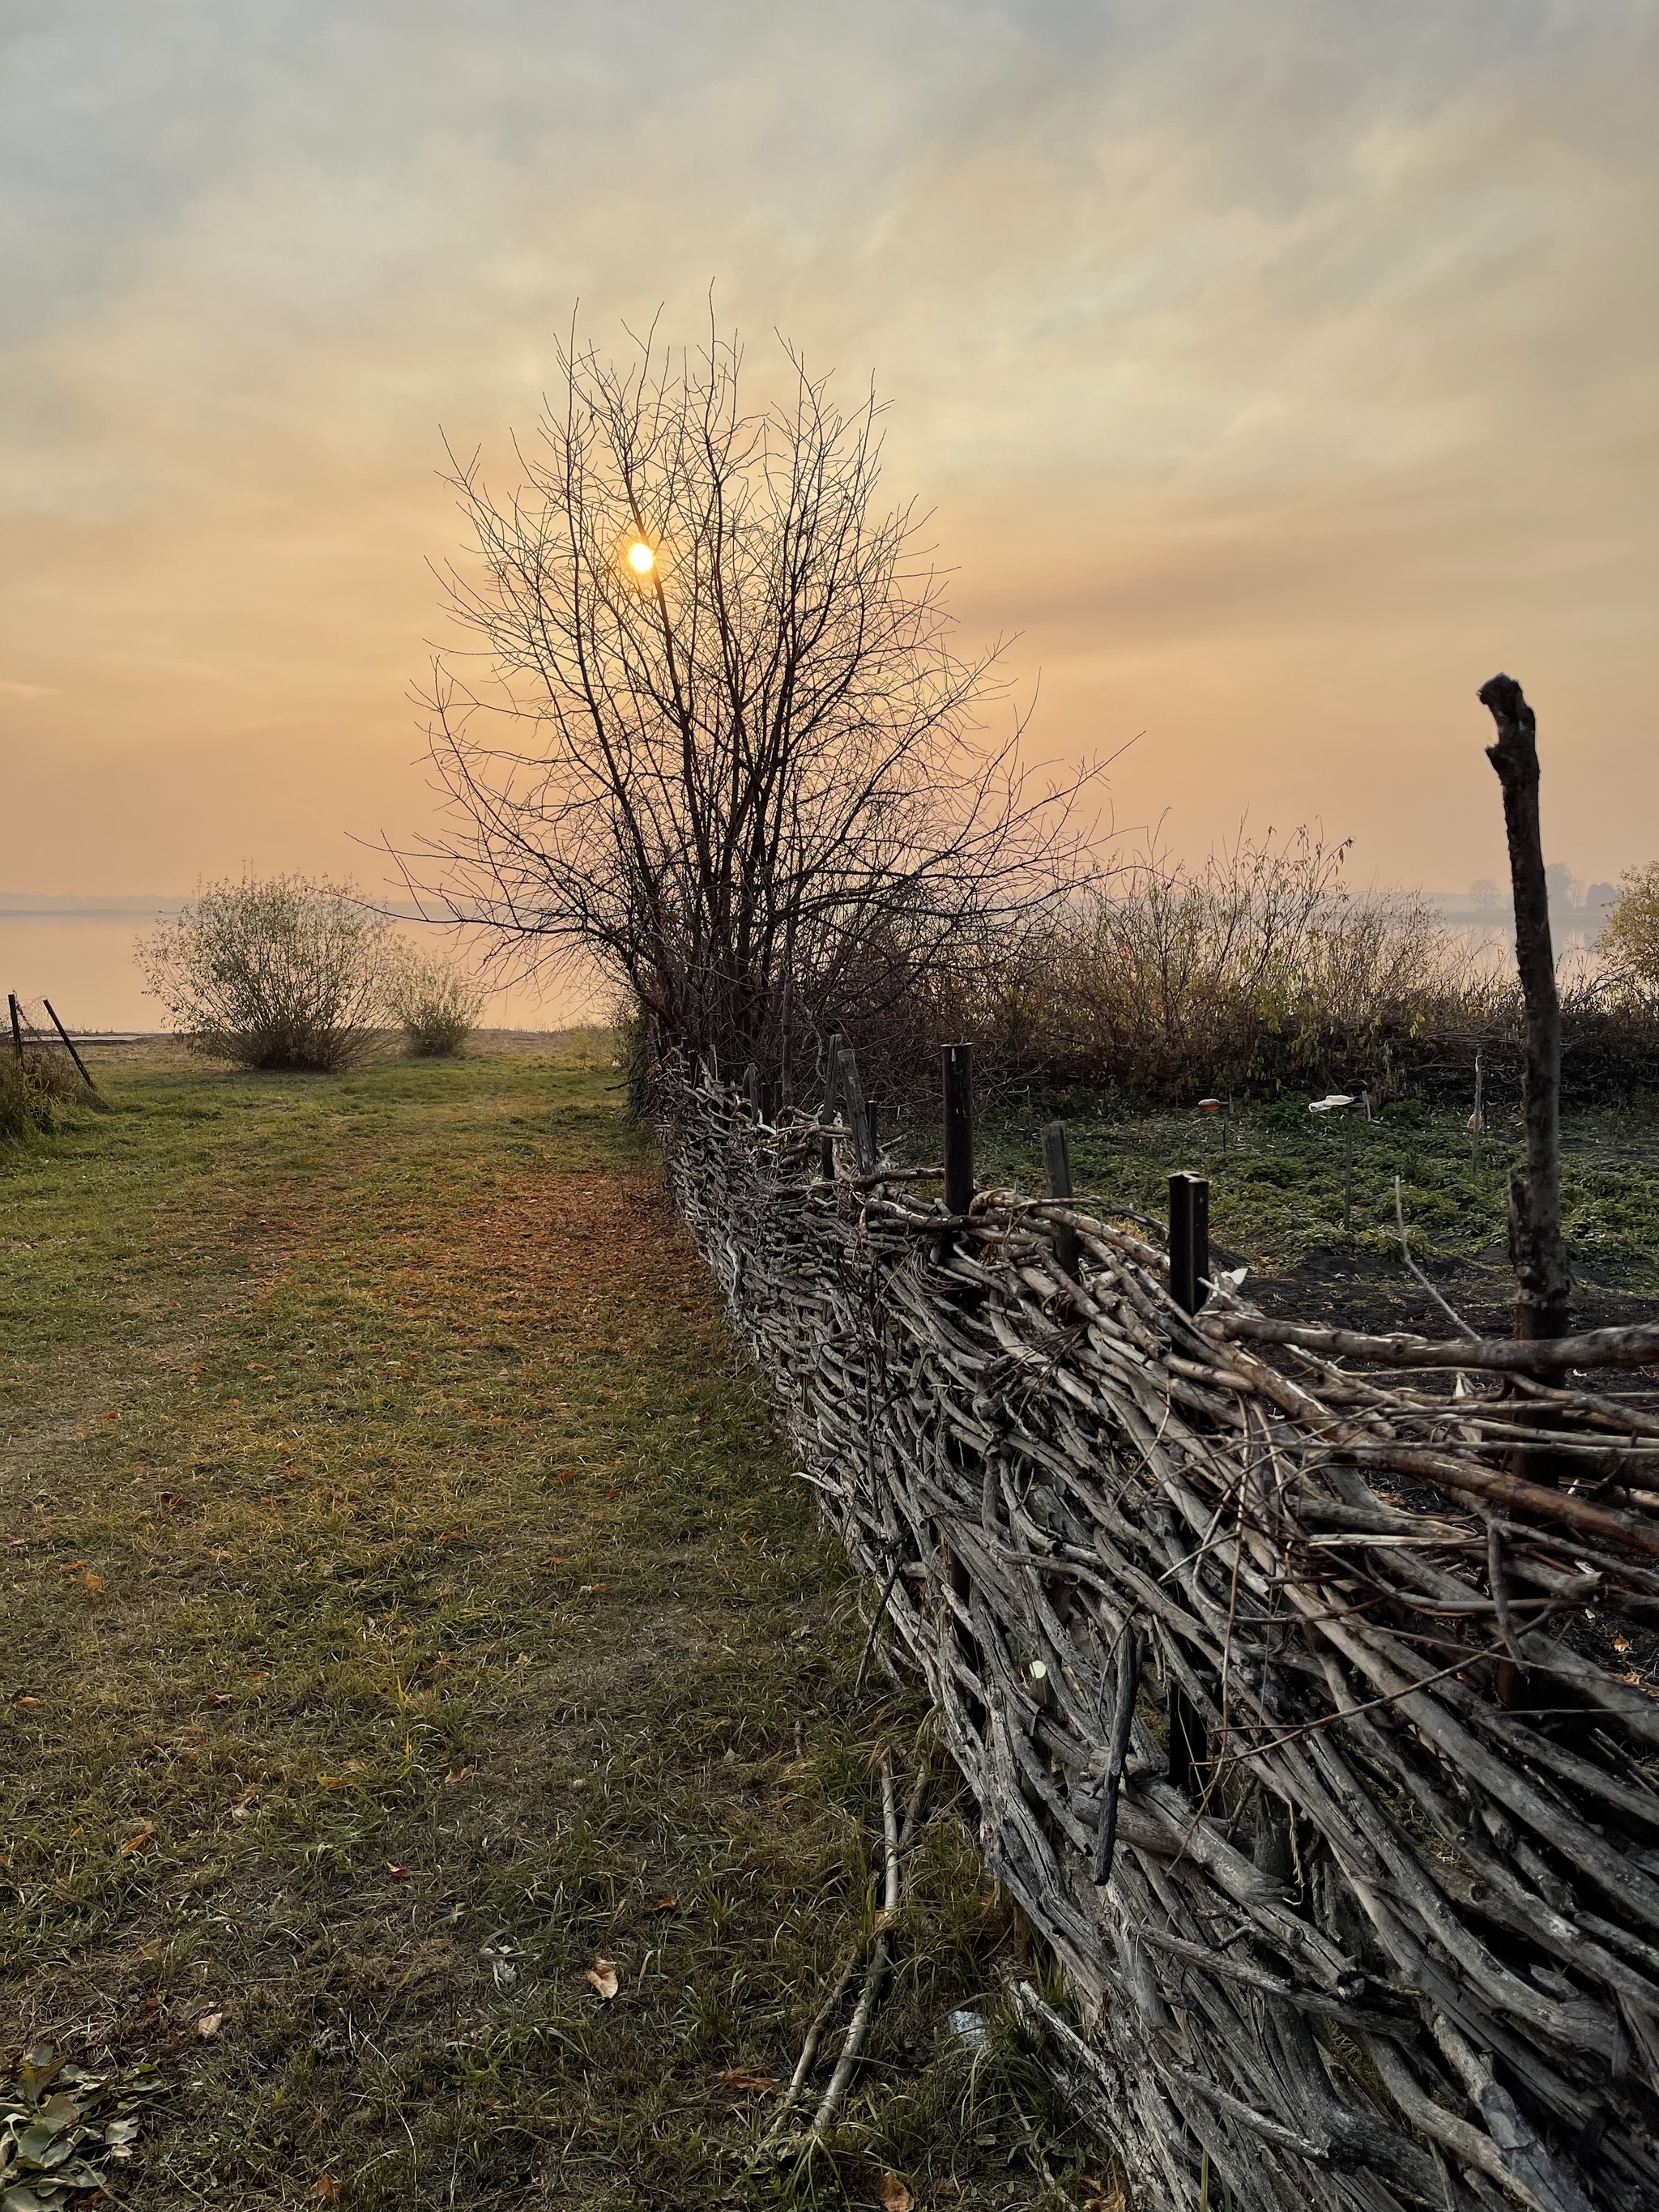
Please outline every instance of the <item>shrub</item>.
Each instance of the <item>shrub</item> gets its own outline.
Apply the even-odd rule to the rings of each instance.
[[[484,986],[455,960],[434,954],[422,954],[409,947],[393,957],[389,966],[388,1005],[404,1031],[408,1052],[416,1056],[440,1057],[458,1054],[471,1032],[488,994]]]
[[[1620,879],[1620,893],[1607,919],[1599,946],[1608,975],[1625,988],[1648,995],[1659,989],[1659,862],[1627,871]]]
[[[20,1139],[35,1133],[51,1131],[77,1117],[79,1109],[96,1103],[64,1054],[28,1048],[21,1060],[9,1048],[0,1051],[0,1141]]]
[[[179,917],[139,942],[137,956],[149,993],[161,1000],[191,1048],[250,1068],[337,1072],[359,1061],[372,1049],[385,1020],[390,923],[359,902],[349,885],[285,875],[208,885]]]

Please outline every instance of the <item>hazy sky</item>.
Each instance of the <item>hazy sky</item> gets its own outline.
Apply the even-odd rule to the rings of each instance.
[[[4,586],[0,605],[2,889],[168,891],[248,864],[377,872],[347,840],[430,822],[410,684],[441,619],[427,562],[453,553],[460,526],[438,478],[440,425],[463,447],[532,424],[574,299],[601,341],[665,304],[665,327],[696,335],[708,289],[763,365],[781,329],[853,390],[872,372],[890,401],[889,486],[928,500],[968,636],[1018,630],[1010,669],[1037,696],[1033,749],[1058,755],[1141,738],[1114,775],[1121,819],[1170,812],[1176,842],[1200,848],[1248,810],[1258,827],[1312,818],[1356,839],[1358,874],[1454,887],[1500,870],[1502,836],[1476,686],[1500,666],[1522,678],[1540,714],[1550,850],[1594,877],[1659,855],[1653,664],[1659,8],[1614,0],[9,0],[0,121]]]

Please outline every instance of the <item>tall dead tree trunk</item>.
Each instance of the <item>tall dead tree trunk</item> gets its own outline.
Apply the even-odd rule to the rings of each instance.
[[[1500,672],[1482,687],[1478,696],[1494,718],[1498,738],[1486,750],[1502,787],[1513,895],[1517,965],[1524,1000],[1526,1032],[1523,1086],[1526,1169],[1511,1170],[1510,1190],[1510,1243],[1517,1280],[1514,1334],[1519,1339],[1544,1340],[1569,1334],[1571,1283],[1561,1235],[1559,1199],[1559,1109],[1561,1030],[1540,823],[1540,775],[1534,716],[1516,681]]]

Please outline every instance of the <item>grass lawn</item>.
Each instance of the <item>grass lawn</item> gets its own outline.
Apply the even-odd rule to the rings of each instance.
[[[1474,1157],[1462,1111],[1431,1110],[1414,1099],[1389,1103],[1374,1119],[1310,1116],[1305,1097],[1248,1103],[1224,1121],[1191,1111],[1127,1115],[1107,1099],[1073,1098],[991,1104],[981,1118],[981,1180],[1005,1180],[1029,1191],[1046,1190],[1040,1148],[1041,1123],[1052,1116],[1067,1121],[1076,1188],[1167,1218],[1167,1176],[1184,1168],[1209,1176],[1212,1240],[1228,1265],[1248,1264],[1246,1291],[1273,1312],[1364,1328],[1420,1328],[1438,1337],[1448,1325],[1402,1267],[1395,1222],[1395,1177],[1413,1251],[1473,1322],[1495,1334],[1509,1334],[1514,1286],[1506,1244],[1507,1174],[1523,1157],[1522,1129],[1514,1109],[1494,1115]],[[1568,1112],[1563,1121],[1562,1203],[1579,1326],[1609,1325],[1650,1316],[1659,1297],[1659,1113],[1651,1103],[1638,1109]],[[938,1158],[938,1134],[923,1129],[898,1146],[906,1157]],[[1352,1212],[1345,1229],[1345,1136],[1352,1144]]]
[[[940,2032],[951,2007],[981,1998],[1021,1942],[947,1805],[924,1829],[896,1981],[833,2156],[741,2182],[769,2079],[787,2071],[843,1953],[867,1923],[878,1751],[914,1765],[921,1703],[872,1677],[855,1693],[861,1595],[813,1519],[639,1136],[623,1118],[604,1038],[446,1063],[389,1062],[343,1080],[234,1075],[137,1048],[103,1078],[113,1112],[0,1158],[0,1796],[5,1960],[0,2069],[46,2042],[106,2087],[71,2086],[87,2112],[137,2119],[126,2160],[93,2153],[119,2201],[137,2206],[662,2207],[764,2203],[932,2206],[1060,2206],[1090,2200],[1085,2160],[1011,2038],[974,2061]]]

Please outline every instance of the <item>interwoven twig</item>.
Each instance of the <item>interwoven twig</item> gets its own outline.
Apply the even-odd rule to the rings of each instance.
[[[787,1418],[807,1476],[859,1568],[888,1589],[886,1620],[936,1699],[943,1736],[980,1804],[983,1854],[1060,1955],[1085,2029],[1061,2057],[1106,2089],[1118,2148],[1141,2207],[1195,2208],[1204,2155],[1239,2212],[1475,2212],[1512,2203],[1541,2212],[1659,2204],[1659,1710],[1630,1661],[1659,1618],[1659,1424],[1650,1402],[1492,1373],[1487,1348],[1293,1334],[1233,1301],[1194,1322],[1170,1301],[1161,1255],[1112,1222],[1003,1192],[954,1223],[902,1186],[818,1179],[822,1128],[805,1115],[762,1127],[738,1091],[668,1071],[657,1094],[676,1198]],[[1084,1255],[1076,1281],[1056,1265],[1052,1223],[1064,1213]]]

